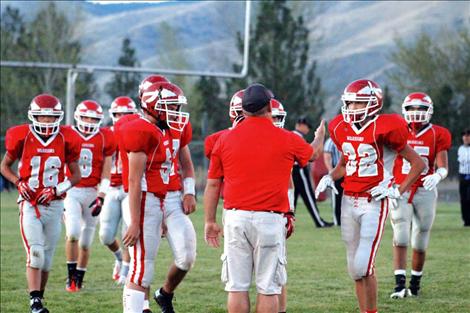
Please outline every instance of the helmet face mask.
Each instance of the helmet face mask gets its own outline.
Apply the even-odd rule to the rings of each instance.
[[[102,122],[103,118],[103,112],[101,106],[96,102],[92,100],[85,100],[78,105],[75,111],[74,116],[78,130],[82,133],[86,135],[92,135],[98,132]]]
[[[60,102],[57,98],[51,95],[46,94],[42,94],[35,97],[31,102],[30,107],[28,111],[28,119],[32,122],[33,130],[38,134],[42,136],[51,136],[59,132],[60,122],[62,121],[64,113]],[[40,117],[54,117],[53,121],[44,120]]]
[[[405,99],[402,105],[402,113],[407,123],[412,124],[426,124],[430,122],[433,112],[433,103],[431,99],[427,94],[419,92],[415,92],[408,95]]]
[[[271,99],[270,103],[271,109],[271,115],[273,120],[273,124],[277,127],[282,128],[284,128],[286,116],[287,116],[287,112],[285,111],[283,106],[279,101],[275,99]]]
[[[378,84],[370,80],[362,79],[364,80],[358,80],[351,83],[346,87],[341,98],[343,103],[341,110],[344,121],[348,123],[360,123],[365,121],[369,117],[376,115],[382,109],[382,90]],[[357,108],[359,103],[364,103],[363,107]],[[355,108],[349,108],[353,103]]]

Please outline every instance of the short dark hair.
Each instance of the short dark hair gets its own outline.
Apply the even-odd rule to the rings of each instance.
[[[462,136],[465,135],[470,135],[470,129],[464,129],[461,134]]]
[[[297,120],[297,124],[303,124],[307,125],[311,130],[312,128],[312,124],[310,120],[307,116],[300,116]]]

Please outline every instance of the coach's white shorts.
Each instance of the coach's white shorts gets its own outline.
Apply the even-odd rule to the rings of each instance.
[[[274,213],[237,210],[224,210],[224,252],[220,259],[223,261],[221,279],[225,284],[225,290],[229,292],[244,291],[249,290],[253,273],[255,277],[256,286],[258,294],[269,295],[280,294],[282,286],[287,282],[285,247],[285,221],[282,215]]]
[[[184,271],[188,271],[194,263],[196,256],[196,235],[193,224],[188,216],[183,212],[181,192],[167,192],[164,204],[164,217],[167,228],[167,239],[173,254],[176,267]]]
[[[87,249],[91,246],[95,231],[98,218],[91,215],[91,210],[89,207],[92,202],[96,200],[97,194],[96,188],[83,188],[73,187],[68,191],[64,202],[65,210],[64,216],[67,238],[72,241],[79,240],[80,247]]]
[[[123,210],[124,206],[123,203],[127,195],[124,190],[122,186],[116,187],[110,187],[106,194],[104,201],[102,210],[99,216],[100,221],[100,225],[99,236],[101,243],[105,245],[110,245],[114,242],[117,232],[119,224],[122,219]],[[121,232],[124,233],[126,229],[125,223],[122,222]]]
[[[154,262],[157,255],[161,237],[161,226],[163,218],[163,201],[153,195],[152,193],[142,192],[141,209],[141,218],[140,235],[135,245],[129,248],[130,259],[129,272],[126,280],[143,287],[148,287],[153,279],[154,271]],[[124,216],[125,221],[128,226],[130,222],[130,213],[128,209]]]
[[[364,197],[355,197],[344,195],[342,199],[341,211],[341,228],[342,238],[346,245],[347,251],[347,257],[348,271],[352,279],[357,280],[373,274],[375,259],[381,240],[388,212],[388,200],[374,201]]]
[[[393,245],[398,246],[407,247],[410,240],[410,228],[411,230],[411,245],[413,249],[420,251],[425,251],[429,245],[430,231],[436,214],[437,194],[437,190],[436,189],[429,191],[421,187],[419,187],[413,197],[412,204],[408,203],[410,192],[405,193],[398,203],[398,207],[391,210],[391,223],[394,231],[393,240]]]
[[[27,201],[20,202],[20,229],[23,242],[27,256],[27,266],[30,267],[40,269],[47,272],[51,269],[53,256],[61,231],[61,219],[63,212],[64,205],[63,200],[57,200],[51,202],[49,206],[38,205],[38,209],[40,213],[40,217],[38,219],[35,208]]]

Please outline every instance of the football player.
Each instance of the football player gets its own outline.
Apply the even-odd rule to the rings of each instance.
[[[355,283],[356,295],[361,313],[377,312],[377,283],[374,271],[375,258],[381,239],[390,204],[400,198],[416,180],[424,167],[424,163],[419,156],[407,143],[408,129],[405,121],[397,115],[379,114],[382,107],[382,91],[378,84],[370,80],[362,79],[351,83],[346,87],[342,96],[342,114],[334,118],[329,124],[329,131],[332,139],[342,153],[341,160],[332,172],[322,178],[316,190],[316,196],[327,188],[334,186],[334,181],[344,176],[344,191],[342,203],[341,227],[342,239],[346,243],[348,271]],[[410,171],[399,185],[392,185],[392,173],[393,159],[398,153],[410,163]]]
[[[164,203],[170,177],[172,166],[171,140],[168,128],[182,131],[190,115],[174,113],[179,111],[168,109],[170,103],[179,108],[179,104],[187,102],[180,88],[173,84],[164,82],[152,85],[143,91],[141,103],[144,117],[130,121],[117,128],[120,136],[120,150],[129,156],[123,158],[124,173],[128,172],[129,203],[129,216],[124,215],[128,228],[122,242],[130,247],[131,263],[126,285],[123,296],[124,313],[139,313],[143,312],[146,294],[153,276],[154,260],[160,243],[162,224],[165,212]],[[159,289],[159,293],[171,303],[171,295]],[[135,140],[138,136],[139,140]]]
[[[122,185],[122,165],[118,149],[116,149],[112,156],[112,163],[110,175],[110,186],[104,200],[102,211],[100,215],[100,224],[99,237],[102,244],[108,247],[115,257],[115,262],[112,275],[113,279],[124,286],[129,266],[130,257],[127,248],[123,247],[121,249],[116,236],[120,220],[122,224],[121,230],[123,235],[127,227],[122,219],[122,212],[127,194]],[[123,115],[133,114],[137,113],[136,103],[129,97],[121,96],[114,99],[109,110],[110,115],[114,125]],[[118,141],[117,136],[114,141]],[[114,131],[113,126],[110,130]]]
[[[192,223],[188,215],[195,211],[196,207],[195,190],[195,178],[194,169],[188,145],[192,138],[192,131],[188,113],[182,111],[183,106],[187,105],[186,97],[177,89],[173,91],[170,89],[166,90],[166,84],[157,83],[144,90],[144,94],[159,92],[160,94],[156,103],[156,108],[166,115],[164,123],[159,123],[159,127],[169,134],[170,140],[166,153],[171,156],[172,162],[165,200],[163,222],[165,235],[173,254],[174,258],[162,287],[155,291],[154,298],[164,313],[174,312],[172,301],[174,291],[181,282],[194,263],[196,256],[196,234]]]
[[[66,192],[80,181],[80,172],[78,164],[80,153],[79,141],[76,135],[67,128],[59,125],[64,115],[60,101],[54,96],[47,94],[42,94],[35,97],[30,104],[28,115],[33,125],[20,125],[8,129],[5,138],[6,153],[1,164],[1,172],[3,176],[17,186],[19,193],[18,201],[20,209],[20,227],[23,243],[27,254],[26,273],[30,295],[30,303],[31,313],[49,313],[48,309],[43,306],[42,301],[50,270],[52,266],[52,260],[61,229],[61,219],[64,207],[63,199]],[[13,171],[12,166],[17,159],[19,161],[18,174]],[[66,164],[70,171],[69,177],[65,179],[64,170]]]
[[[100,104],[92,100],[85,100],[78,105],[74,113],[76,125],[69,128],[79,136],[81,149],[79,164],[82,178],[80,182],[68,192],[65,201],[65,210],[64,214],[66,233],[66,256],[68,272],[66,286],[66,291],[75,292],[82,288],[89,257],[91,245],[93,241],[96,225],[107,191],[110,185],[110,172],[112,155],[116,149],[116,145],[113,134],[109,129],[100,127],[103,116],[103,111]]]
[[[427,94],[420,92],[414,92],[407,96],[402,105],[402,112],[409,128],[407,142],[420,156],[426,165],[419,178],[412,186],[410,191],[405,193],[398,203],[398,207],[391,209],[391,219],[393,230],[394,271],[396,284],[395,289],[390,298],[403,298],[407,296],[417,296],[420,289],[420,283],[432,225],[436,212],[437,192],[436,187],[439,182],[448,176],[448,150],[451,146],[451,134],[447,129],[430,123],[433,112],[433,102]],[[399,155],[395,162],[394,171],[394,176],[397,183],[401,184],[410,170],[410,164]],[[407,248],[410,238],[413,251],[412,258],[411,278],[409,288],[406,290],[406,276]]]

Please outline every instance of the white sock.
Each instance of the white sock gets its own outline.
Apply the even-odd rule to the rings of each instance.
[[[148,300],[144,300],[143,306],[143,310],[150,309],[149,305],[149,301]]]
[[[404,269],[398,269],[394,271],[394,275],[402,275],[406,276],[406,270]]]
[[[411,271],[411,275],[416,276],[422,276],[423,272],[424,271],[418,271],[420,272],[412,270]]]
[[[118,249],[118,250],[114,252],[115,257],[117,261],[121,262],[122,260],[122,253],[121,249]]]
[[[125,287],[123,290],[123,313],[142,313],[143,309],[145,294],[144,292],[132,289]]]

